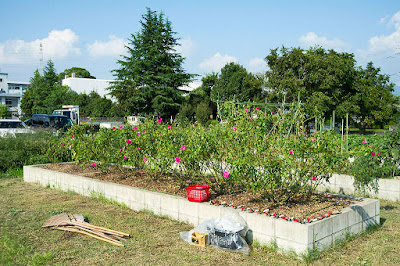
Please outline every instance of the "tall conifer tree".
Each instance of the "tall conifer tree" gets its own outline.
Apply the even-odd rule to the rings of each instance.
[[[175,48],[178,44],[178,39],[174,37],[176,33],[172,31],[171,22],[165,18],[163,13],[158,14],[148,8],[146,14],[142,15],[141,25],[141,29],[137,34],[132,34],[127,47],[128,53],[118,61],[119,69],[113,70],[116,80],[109,89],[111,90],[111,94],[116,97],[125,114],[153,114],[166,117],[174,116],[178,111],[183,99],[182,92],[178,88],[189,83],[194,75],[185,73],[182,66],[184,59],[181,55],[176,52]]]

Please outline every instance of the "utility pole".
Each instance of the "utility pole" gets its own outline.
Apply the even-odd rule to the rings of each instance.
[[[40,72],[43,76],[43,50],[42,43],[40,43]]]

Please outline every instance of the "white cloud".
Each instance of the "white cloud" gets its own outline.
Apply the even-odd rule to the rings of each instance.
[[[238,63],[238,59],[236,57],[227,55],[221,55],[218,51],[216,54],[211,57],[204,60],[199,64],[200,69],[204,70],[206,72],[219,72],[226,64],[231,62]]]
[[[53,59],[53,60],[62,59],[72,54],[80,55],[80,49],[76,47],[79,38],[71,29],[66,29],[62,31],[54,30],[50,32],[46,38],[36,40],[29,42],[22,40],[11,40],[1,43],[0,44],[0,61],[4,64],[22,64],[31,63],[39,60],[41,56],[40,49],[40,44],[42,44],[43,54],[44,60]]]
[[[268,66],[265,60],[261,58],[253,58],[248,62],[248,66],[247,70],[253,73],[262,73],[267,71],[268,67]]]
[[[371,61],[371,60],[384,57],[386,59],[395,59],[397,55],[400,51],[400,12],[398,12],[392,16],[388,22],[387,25],[394,28],[394,30],[391,34],[371,37],[368,42],[368,48],[365,50],[358,50],[357,55],[361,61]]]
[[[178,46],[175,46],[175,48],[176,52],[187,58],[188,57],[190,57],[194,50],[196,46],[195,42],[189,37],[190,38],[182,39],[178,42],[182,45]]]
[[[124,46],[128,44],[127,43],[123,38],[118,38],[114,35],[110,35],[109,37],[109,41],[101,42],[103,41],[97,41],[97,40],[92,44],[87,45],[87,49],[91,57],[117,57],[125,53],[126,51]]]
[[[300,43],[307,46],[312,47],[316,45],[319,45],[326,49],[333,49],[338,51],[342,51],[346,46],[346,44],[342,41],[336,38],[332,40],[328,40],[327,38],[322,36],[322,37],[319,36],[313,32],[308,32],[307,34],[303,35],[299,38]]]
[[[179,89],[190,92],[191,91],[192,91],[200,86],[201,86],[202,82],[197,80],[193,81],[186,86],[183,86]]]
[[[393,26],[392,25],[395,27],[396,31],[399,31],[400,29],[400,11],[398,12],[392,16],[392,17],[389,22],[389,26]]]
[[[388,19],[388,18],[391,16],[387,15],[386,16],[382,18],[379,20],[379,24],[385,24]]]

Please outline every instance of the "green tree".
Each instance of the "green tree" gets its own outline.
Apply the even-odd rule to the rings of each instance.
[[[0,104],[0,118],[6,118],[8,116],[9,110],[9,109],[7,105]]]
[[[332,111],[335,110],[338,117],[345,117],[346,113],[354,111],[354,105],[352,103],[355,92],[353,85],[356,77],[356,73],[354,55],[346,53],[338,53],[333,50],[326,51],[320,47],[311,48],[308,50],[297,48],[288,49],[283,47],[279,50],[274,48],[266,58],[270,70],[266,72],[266,85],[268,92],[268,101],[279,102],[284,99],[288,102],[297,100],[299,95],[301,100],[305,105],[305,109],[308,114],[328,118],[332,115]]]
[[[219,99],[222,100],[232,100],[234,99],[241,102],[254,101],[260,101],[262,97],[261,93],[262,91],[262,85],[263,81],[256,76],[249,72],[242,66],[238,64],[232,62],[227,64],[221,69],[221,73],[212,89],[211,94],[212,99],[215,100]]]
[[[355,115],[361,118],[361,126],[364,131],[368,127],[370,128],[376,126],[383,128],[389,121],[394,119],[398,113],[396,105],[399,104],[400,97],[393,95],[395,84],[391,83],[388,75],[380,74],[380,68],[375,68],[372,62],[368,62],[366,69],[359,68],[358,73],[359,73],[356,85],[356,99],[359,100],[355,103],[359,106],[359,112],[355,113]]]
[[[92,76],[89,71],[84,68],[77,67],[73,67],[69,69],[66,69],[62,72],[58,74],[58,80],[60,81],[65,78],[66,75],[70,77],[72,76],[72,73],[74,73],[76,78],[83,78],[96,79],[96,77]]]
[[[189,93],[185,98],[184,104],[182,105],[179,112],[180,118],[185,117],[189,122],[194,122],[196,117],[199,121],[198,114],[200,110],[205,111],[201,113],[208,113],[204,116],[208,120],[212,114],[215,118],[216,111],[216,107],[214,103],[211,99],[211,91],[218,79],[218,73],[213,73],[209,74],[202,78],[202,84],[198,87]],[[201,108],[196,108],[201,104]]]
[[[128,54],[118,61],[120,68],[113,71],[116,80],[109,89],[111,90],[111,94],[117,98],[120,106],[126,114],[153,114],[168,117],[177,113],[183,100],[182,93],[178,88],[189,83],[194,75],[185,73],[182,66],[184,59],[181,55],[176,52],[175,48],[178,44],[178,39],[174,36],[176,33],[172,31],[171,22],[165,18],[163,13],[158,14],[148,8],[146,14],[142,15],[141,25],[141,29],[137,34],[132,34],[128,45],[126,46]]]
[[[40,74],[38,70],[34,71],[34,75],[30,80],[30,85],[26,91],[25,92],[22,99],[21,100],[21,108],[26,117],[30,117],[34,114],[36,113],[40,113],[42,110],[44,97],[47,95],[43,95],[41,91],[46,86],[45,83],[44,79]]]

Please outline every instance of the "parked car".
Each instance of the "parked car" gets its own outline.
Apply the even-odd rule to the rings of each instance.
[[[25,123],[17,119],[0,119],[0,137],[10,136],[14,136],[17,134],[32,133],[32,132],[27,126]]]
[[[34,114],[31,119],[26,120],[28,125],[34,128],[49,128],[57,130],[61,130],[63,132],[67,131],[73,124],[71,120],[68,116],[60,115],[35,114]]]

